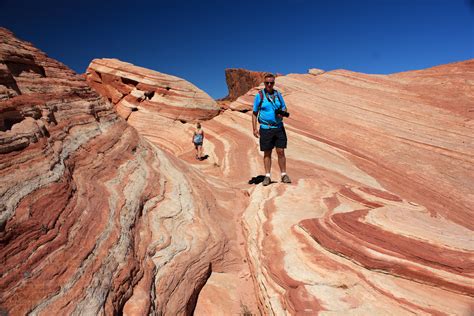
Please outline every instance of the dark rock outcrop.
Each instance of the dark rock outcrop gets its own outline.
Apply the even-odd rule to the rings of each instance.
[[[265,72],[260,72],[237,68],[230,68],[225,70],[225,75],[229,93],[226,97],[221,100],[228,101],[233,101],[248,92],[250,89],[260,85],[264,79]]]

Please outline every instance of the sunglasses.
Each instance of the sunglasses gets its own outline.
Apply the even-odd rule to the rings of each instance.
[[[274,81],[270,82],[264,82],[265,85],[271,85],[275,83]]]

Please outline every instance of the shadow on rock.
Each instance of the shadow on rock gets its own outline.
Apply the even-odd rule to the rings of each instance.
[[[247,182],[250,184],[255,184],[255,185],[259,184],[264,181],[265,176],[263,175],[257,175],[259,176],[253,177]]]

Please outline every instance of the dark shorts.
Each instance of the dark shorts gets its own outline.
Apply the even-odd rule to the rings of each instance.
[[[195,147],[202,146],[203,144],[203,142],[198,142],[200,143],[194,143]]]
[[[286,132],[284,127],[279,128],[274,128],[266,129],[260,128],[259,132],[260,134],[260,151],[266,151],[271,150],[276,147],[277,148],[287,148],[287,137]]]

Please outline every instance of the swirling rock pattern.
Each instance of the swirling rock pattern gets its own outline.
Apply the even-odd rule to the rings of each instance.
[[[202,162],[194,160],[191,139],[193,126],[164,119],[158,123],[160,137],[148,138],[167,151],[198,168],[210,179],[225,179],[231,187],[242,190],[247,197],[245,209],[233,208],[235,213],[242,213],[242,226],[245,237],[244,249],[261,315],[304,314],[404,315],[411,314],[468,315],[472,312],[474,267],[473,246],[474,173],[473,102],[474,59],[424,70],[390,75],[369,75],[342,70],[327,72],[313,70],[307,74],[291,74],[277,78],[277,87],[283,94],[291,115],[285,122],[290,144],[287,150],[288,171],[293,180],[291,185],[275,183],[267,187],[248,185],[249,179],[263,173],[263,166],[256,139],[252,136],[250,111],[258,86],[231,104],[230,109],[203,124],[206,135],[204,149],[209,158]],[[239,297],[225,276],[211,277],[198,299],[197,314],[208,314],[223,310]],[[278,168],[274,159],[273,178],[278,181]]]
[[[193,127],[172,115],[134,116],[144,111],[133,111],[125,123],[111,104],[91,91],[77,75],[2,29],[0,46],[1,154],[0,307],[13,315],[31,312],[37,314],[191,314],[201,315],[251,313],[267,315],[299,314],[358,315],[470,315],[473,310],[473,248],[474,170],[473,107],[474,60],[392,75],[368,75],[342,70],[325,72],[313,69],[307,74],[293,74],[277,77],[277,88],[283,93],[291,115],[285,122],[289,140],[286,159],[293,184],[249,185],[247,181],[263,172],[262,160],[251,127],[251,106],[257,87],[230,104],[229,109],[204,122],[206,161],[195,161],[191,139]],[[272,178],[279,179],[275,161]],[[97,90],[112,99],[110,92]]]
[[[0,312],[12,315],[37,314],[41,315],[156,314],[191,314],[196,304],[197,295],[212,271],[224,271],[229,264],[223,264],[223,258],[233,255],[229,238],[218,223],[231,219],[227,204],[216,199],[214,194],[235,196],[236,192],[223,189],[213,191],[199,172],[147,142],[114,111],[113,105],[90,89],[83,78],[27,43],[19,40],[3,27],[0,31],[0,179]]]
[[[474,228],[472,219],[474,207],[474,140],[472,131],[474,100],[474,59],[425,70],[384,76],[359,74],[342,70],[314,75],[293,75],[277,78],[277,84],[287,101],[291,117],[287,120],[289,169],[297,183],[290,186],[279,184],[264,188],[257,187],[251,194],[251,202],[245,213],[245,223],[252,266],[264,310],[277,314],[288,312],[295,314],[333,313],[342,314],[446,314],[469,315],[473,312],[474,283]],[[250,110],[252,93],[236,101],[241,109],[245,104]]]
[[[190,121],[207,120],[218,114],[220,109],[215,101],[207,94],[189,82],[177,77],[140,67],[115,59],[94,59],[90,64],[86,73],[86,79],[89,85],[102,95],[106,97],[114,104],[119,115],[126,119],[132,116],[142,115],[147,116],[153,114],[183,121]]]

